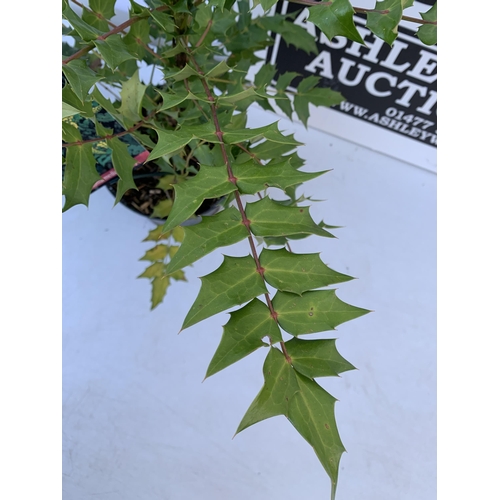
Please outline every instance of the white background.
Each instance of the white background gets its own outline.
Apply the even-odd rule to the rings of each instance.
[[[218,250],[187,270],[188,283],[177,283],[169,289],[164,303],[149,313],[150,284],[146,279],[136,280],[148,263],[137,261],[152,244],[140,243],[153,224],[120,205],[112,209],[113,199],[104,188],[91,196],[90,209],[75,207],[63,215],[63,490],[65,499],[141,500],[145,499],[270,500],[329,499],[329,480],[312,450],[283,416],[256,425],[231,439],[241,418],[263,383],[262,364],[266,353],[264,349],[201,383],[229,316],[223,312],[176,335],[199,288],[198,277],[213,271],[223,260]],[[317,131],[308,131],[283,119],[281,127],[306,143],[301,152],[310,171],[332,169],[329,173],[304,185],[303,192],[323,202],[313,204],[312,217],[345,228],[334,230],[337,240],[315,237],[292,243],[293,251],[322,252],[322,259],[333,268],[360,278],[337,287],[340,299],[375,312],[340,326],[337,331],[316,336],[337,337],[339,351],[359,369],[340,378],[319,380],[340,401],[335,405],[339,428],[347,453],[342,457],[337,499],[396,500],[432,500],[436,494],[436,175]],[[250,126],[260,126],[276,119],[271,114],[253,108]],[[248,255],[247,241],[222,250],[229,255]]]

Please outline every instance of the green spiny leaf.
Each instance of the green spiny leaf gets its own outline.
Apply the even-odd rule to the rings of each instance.
[[[273,306],[278,315],[278,321],[281,327],[289,333],[295,336],[297,335],[315,333],[324,331],[333,330],[340,324],[367,314],[368,310],[350,305],[340,300],[336,295],[334,290],[305,291],[302,296],[287,292],[278,291],[273,299]]]
[[[274,343],[282,340],[280,329],[272,318],[268,307],[258,299],[254,299],[242,308],[232,313],[229,321],[224,327],[222,339],[208,367],[206,377],[208,377],[218,372],[245,357],[264,345],[262,339],[265,337],[270,337]]]
[[[236,186],[228,180],[227,171],[225,166],[216,167],[204,166],[202,165],[197,175],[185,182],[174,185],[175,195],[175,201],[171,212],[163,228],[164,232],[172,229],[192,216],[201,205],[204,199],[218,198],[228,194],[236,190]]]
[[[155,262],[147,268],[146,269],[142,274],[137,277],[140,278],[147,278],[151,279],[156,277],[160,277],[164,275],[165,273],[165,264],[162,262]]]
[[[307,90],[301,89],[299,84],[297,95],[294,96],[294,108],[297,115],[304,125],[307,126],[307,122],[310,115],[309,110],[309,105],[330,107],[336,105],[345,100],[343,96],[340,93],[327,88],[314,88]],[[305,78],[301,83],[307,82],[308,78]]]
[[[278,349],[271,347],[270,351],[265,361],[263,370],[264,376],[264,386],[249,407],[237,429],[236,434],[254,424],[271,417],[282,415],[289,417],[289,407],[299,389],[295,372],[284,356]]]
[[[355,27],[353,19],[354,10],[349,0],[334,0],[331,2],[325,2],[317,6],[310,7],[308,20],[314,24],[326,35],[329,40],[336,36],[344,36],[349,39],[364,45],[363,39]]]
[[[69,7],[67,0],[63,0],[63,9],[62,13],[64,18],[70,23],[83,40],[88,41],[95,40],[99,36],[105,33],[95,28],[84,21]]]
[[[437,24],[424,24],[419,27],[417,34],[418,37],[424,44],[429,45],[435,45],[437,42]],[[426,12],[420,14],[423,20],[432,22],[437,23],[437,2]]]
[[[102,78],[97,75],[81,60],[73,60],[62,67],[62,69],[64,74],[68,80],[74,92],[83,103],[85,101],[89,91],[93,85]]]
[[[376,12],[368,12],[366,26],[377,36],[392,46],[392,45],[398,34],[398,26],[401,21],[404,9],[411,6],[413,4],[413,0],[384,0],[376,2],[375,11],[384,11],[384,13]]]
[[[335,496],[340,458],[345,449],[340,438],[335,420],[334,411],[335,398],[327,392],[313,380],[296,373],[296,379],[299,389],[290,402],[288,418],[292,424],[307,442],[311,445],[330,478],[332,483],[332,500]]]
[[[152,310],[158,305],[162,302],[166,294],[167,289],[170,284],[170,278],[166,275],[159,277],[155,277],[152,282],[152,301],[151,299],[152,304],[151,308]]]
[[[257,88],[264,88],[270,84],[275,75],[277,70],[275,66],[271,64],[264,64],[259,70],[255,76],[254,83]]]
[[[185,101],[188,97],[189,93],[181,94],[174,94],[162,92],[156,89],[161,96],[163,101],[161,107],[159,111],[167,110],[180,104]]]
[[[66,84],[62,90],[62,101],[68,105],[72,108],[79,110],[81,116],[89,118],[94,118],[94,114],[91,101],[82,102],[76,95],[69,84]]]
[[[290,186],[299,184],[315,178],[325,172],[308,173],[299,171],[292,166],[289,161],[284,161],[273,165],[259,166],[252,161],[242,164],[233,165],[233,172],[237,180],[237,185],[241,193],[246,194],[254,194],[265,189],[267,187],[277,187],[284,190]]]
[[[228,94],[221,96],[217,99],[218,104],[227,104],[231,105],[251,97],[256,97],[257,95],[254,88],[250,88],[234,94]]]
[[[287,352],[291,359],[294,369],[303,375],[310,378],[332,376],[339,376],[340,373],[355,369],[355,367],[340,355],[335,344],[337,340],[333,339],[305,340],[297,338],[293,338],[285,343]]]
[[[115,16],[114,6],[115,7],[116,0],[89,0],[89,5],[91,9],[95,12],[101,14],[104,18],[109,19]]]
[[[169,248],[168,245],[160,244],[148,250],[145,254],[140,260],[153,261],[151,262],[159,261],[163,261],[167,257]]]
[[[142,119],[141,109],[142,109],[141,104],[147,87],[139,81],[139,71],[136,71],[130,78],[123,83],[121,94],[121,105],[118,111],[121,113],[124,118],[128,121],[127,125],[131,126]]]
[[[154,10],[151,11],[151,16],[160,27],[167,33],[175,33],[175,23],[173,17],[168,14],[164,12],[161,12]]]
[[[125,192],[130,189],[137,189],[133,176],[133,169],[136,162],[133,157],[129,153],[126,144],[117,138],[110,139],[107,139],[107,143],[111,151],[111,157],[114,169],[115,169],[119,177],[115,205],[119,202]]]
[[[223,138],[227,144],[235,144],[247,141],[254,141],[261,138],[265,138],[273,142],[295,146],[302,144],[294,140],[292,136],[293,135],[285,136],[278,130],[278,121],[269,125],[255,129],[230,130],[225,132]]]
[[[111,70],[115,70],[120,64],[130,59],[134,59],[134,56],[128,52],[127,47],[120,35],[114,34],[103,40],[94,40],[93,42],[99,51],[102,57]]]
[[[187,64],[180,70],[166,71],[164,73],[165,79],[171,79],[175,82],[183,80],[188,78],[191,76],[199,76],[199,73],[193,67]]]
[[[80,111],[69,104],[62,102],[62,117],[63,119],[80,113]]]
[[[66,157],[66,165],[63,184],[63,193],[65,196],[65,203],[63,209],[64,212],[75,205],[80,204],[88,205],[89,199],[93,185],[101,178],[97,172],[95,166],[96,162],[92,152],[92,144],[88,143],[80,146],[72,146],[67,148]]]
[[[242,223],[240,215],[236,208],[231,207],[216,215],[203,217],[201,222],[195,225],[184,227],[185,239],[179,250],[169,263],[167,268],[169,273],[187,266],[216,249],[223,246],[231,245],[240,241],[247,237],[248,233],[245,227]]]
[[[254,260],[251,256],[243,257],[232,257],[224,256],[224,261],[218,269],[210,274],[201,278],[202,283],[200,291],[193,305],[185,318],[182,329],[187,328],[211,316],[234,306],[241,304],[267,292],[263,279],[257,271]]]
[[[269,284],[280,291],[292,292],[300,295],[304,292],[353,279],[352,277],[335,271],[326,266],[321,260],[318,253],[310,254],[297,254],[289,252],[283,248],[278,250],[263,249],[260,256],[260,263],[265,270],[264,277]]]
[[[260,3],[265,12],[266,11],[270,10],[278,1],[279,0],[260,0]]]
[[[313,234],[333,238],[331,234],[318,226],[312,219],[309,213],[309,207],[287,207],[273,201],[267,197],[261,200],[246,205],[246,212],[251,223],[250,227],[253,233],[257,236],[287,236],[299,234]]]
[[[181,130],[175,131],[169,131],[157,130],[158,138],[158,142],[154,149],[151,152],[148,159],[150,161],[165,155],[169,155],[177,151],[187,145],[193,138],[193,134],[188,133]]]

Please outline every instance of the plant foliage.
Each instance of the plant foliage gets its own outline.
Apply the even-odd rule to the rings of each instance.
[[[316,452],[332,483],[332,497],[337,485],[340,458],[344,450],[334,417],[334,398],[315,381],[316,377],[335,376],[355,368],[338,353],[334,339],[305,339],[300,336],[334,330],[338,325],[366,314],[367,310],[344,303],[330,286],[353,279],[328,267],[317,253],[293,254],[288,240],[314,236],[334,238],[326,224],[315,222],[309,212],[308,199],[295,193],[297,186],[324,173],[300,171],[303,161],[297,153],[298,141],[280,130],[277,122],[251,130],[247,125],[247,108],[254,103],[270,111],[278,107],[291,118],[293,113],[307,126],[310,104],[331,107],[343,101],[340,93],[318,86],[319,77],[303,78],[293,96],[286,90],[297,74],[288,72],[275,79],[276,67],[263,63],[251,85],[246,77],[251,66],[262,62],[256,54],[273,44],[273,34],[280,34],[285,42],[307,52],[318,53],[314,37],[272,10],[277,0],[260,0],[263,10],[271,13],[257,15],[247,0],[146,0],[147,8],[132,1],[127,22],[114,24],[115,0],[90,0],[87,8],[75,1],[63,0],[64,35],[73,41],[64,44],[63,87],[64,211],[78,204],[88,205],[91,192],[104,173],[98,170],[95,156],[101,146],[107,148],[118,180],[116,202],[127,192],[137,188],[133,169],[138,165],[129,145],[133,144],[150,154],[146,162],[158,165],[159,187],[172,195],[156,207],[154,215],[167,219],[144,239],[154,244],[142,258],[149,265],[139,277],[151,280],[153,309],[162,301],[172,280],[185,280],[183,269],[215,250],[248,239],[249,254],[243,257],[225,256],[221,266],[201,279],[201,288],[181,327],[187,328],[213,315],[237,306],[224,326],[221,341],[208,366],[206,376],[212,376],[260,348],[269,350],[263,367],[264,385],[237,427],[237,433],[262,420],[283,414]],[[356,10],[348,0],[297,1],[309,7],[309,18],[327,37],[344,36],[363,44],[352,19]],[[367,15],[367,27],[391,45],[397,36],[397,28],[412,0],[381,0]],[[436,7],[423,14],[418,36],[425,43],[436,43]],[[206,200],[224,199],[224,211],[202,217],[198,224],[184,226]],[[146,66],[164,75],[160,83],[155,86],[140,77],[139,68]],[[95,134],[90,138],[82,137],[77,120],[90,120]],[[106,113],[119,129],[110,129],[99,113]],[[281,191],[282,196],[273,199],[267,190],[271,187]],[[244,195],[259,195],[259,199],[245,202]],[[280,248],[257,247],[256,242]],[[283,331],[292,336],[287,342]]]

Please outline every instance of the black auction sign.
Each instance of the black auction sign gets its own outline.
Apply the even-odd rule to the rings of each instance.
[[[399,26],[399,34],[392,47],[372,34],[365,26],[366,18],[354,16],[355,25],[365,42],[364,46],[340,36],[330,40],[307,20],[308,10],[299,4],[284,2],[278,2],[276,12],[287,13],[298,12],[292,22],[302,27],[317,39],[318,54],[309,54],[287,45],[278,34],[274,46],[267,51],[266,62],[275,63],[279,75],[288,72],[295,72],[301,75],[292,81],[290,88],[294,90],[302,78],[312,75],[321,77],[319,85],[338,91],[345,97],[345,101],[329,110],[318,108],[311,114],[310,125],[325,131],[428,169],[435,171],[435,149],[437,145],[436,116],[437,92],[437,46],[426,46],[415,36],[415,31],[403,25]],[[417,12],[425,12],[430,6],[422,3]],[[424,0],[426,4],[434,4],[433,0]],[[389,142],[387,134],[391,135]]]

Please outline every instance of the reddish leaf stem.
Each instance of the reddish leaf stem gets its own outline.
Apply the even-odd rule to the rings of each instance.
[[[207,83],[203,72],[191,52],[192,51],[186,50],[199,75],[206,94],[209,101],[212,114],[212,117],[225,165],[227,166],[228,178],[236,187],[237,179],[234,175],[232,168],[223,139],[223,132],[218,121],[217,110],[214,96]],[[257,271],[264,280],[264,268],[262,268],[250,228],[251,221],[248,219],[238,189],[234,193],[237,206],[242,218],[242,222],[245,226],[249,234],[248,239],[251,248],[251,252],[255,262]],[[273,306],[269,293],[265,293],[265,297],[271,316],[278,325],[277,314]],[[291,363],[291,359],[287,352],[285,344],[282,340],[280,344],[282,351],[288,363]]]

